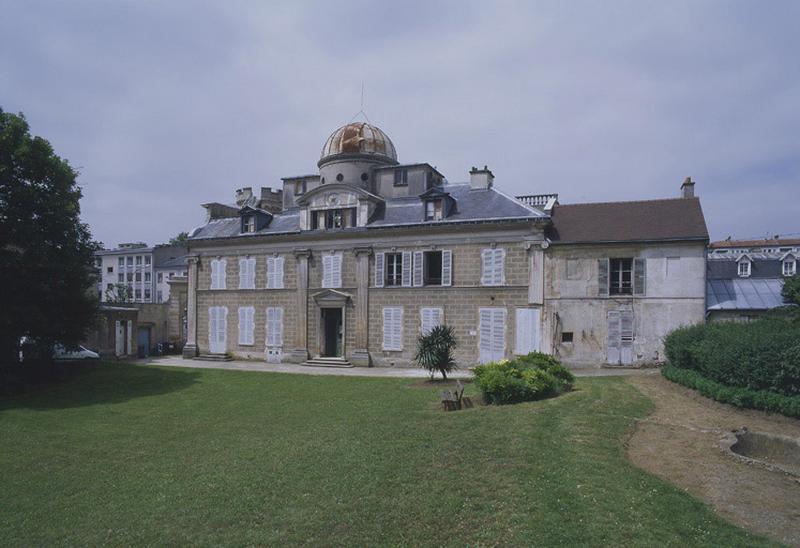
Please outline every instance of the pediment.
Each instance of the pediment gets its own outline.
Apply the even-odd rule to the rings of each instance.
[[[323,208],[355,207],[360,200],[365,200],[375,203],[383,203],[382,198],[363,189],[350,185],[338,183],[329,183],[318,187],[306,193],[301,197],[297,199],[297,204],[301,206],[309,206],[314,209]]]
[[[318,305],[344,306],[351,298],[350,294],[332,289],[326,289],[311,296]]]

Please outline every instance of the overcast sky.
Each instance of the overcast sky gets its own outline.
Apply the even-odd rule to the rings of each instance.
[[[511,194],[559,193],[562,203],[676,197],[685,176],[694,178],[713,239],[800,233],[800,2],[603,1],[583,2],[289,2],[59,2],[0,1],[0,108],[25,114],[34,134],[43,136],[81,172],[82,214],[96,238],[109,246],[126,241],[157,243],[204,223],[204,201],[231,201],[236,187],[280,186],[280,177],[314,172],[326,136],[360,111],[361,81],[365,82],[367,116],[393,139],[401,162],[430,162],[452,182],[467,181],[470,166],[489,164],[499,189]]]

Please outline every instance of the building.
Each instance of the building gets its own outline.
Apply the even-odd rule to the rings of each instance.
[[[163,303],[169,299],[169,285],[167,281],[171,276],[186,276],[186,246],[160,245],[149,247],[144,242],[120,244],[116,249],[98,251],[95,255],[96,265],[99,271],[98,296],[102,302],[123,300],[138,303]],[[120,286],[127,288],[127,297],[118,294]]]
[[[784,305],[782,290],[785,278],[795,275],[798,271],[798,258],[800,258],[800,239],[786,239],[775,238],[762,240],[726,240],[711,243],[708,263],[707,284],[707,315],[709,321],[727,320],[746,321],[757,318],[770,310]]]
[[[465,366],[538,350],[556,353],[574,363],[628,363],[658,359],[663,352],[661,338],[675,326],[703,321],[707,230],[691,181],[685,182],[681,199],[609,204],[559,205],[555,194],[512,198],[496,188],[491,170],[471,168],[468,182],[451,183],[430,163],[399,164],[393,142],[377,127],[364,123],[350,123],[334,131],[324,145],[316,174],[283,178],[281,189],[238,189],[234,204],[206,203],[207,221],[189,238],[186,356],[228,354],[271,361],[390,366],[411,364],[418,336],[440,322],[453,326],[458,342],[455,358]]]

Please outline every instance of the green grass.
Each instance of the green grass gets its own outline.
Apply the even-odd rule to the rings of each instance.
[[[410,380],[299,376],[229,371],[171,369],[99,364],[65,384],[0,401],[0,545],[258,544],[567,545],[698,545],[755,546],[766,542],[717,518],[709,508],[680,490],[629,465],[622,445],[633,429],[633,417],[645,416],[652,404],[631,386],[615,378],[580,379],[575,392],[545,401],[444,413],[438,410],[437,390]]]

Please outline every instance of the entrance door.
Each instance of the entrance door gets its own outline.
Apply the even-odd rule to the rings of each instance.
[[[145,358],[149,356],[150,342],[150,327],[139,327],[137,335],[138,357],[141,358]]]
[[[342,308],[321,308],[323,334],[322,355],[325,357],[342,357],[343,327],[342,316]]]
[[[209,327],[209,349],[211,353],[221,354],[226,352],[227,315],[227,307],[211,307],[208,309]]]
[[[633,341],[634,337],[633,328],[633,310],[630,308],[622,308],[609,311],[607,316],[608,328],[607,360],[609,364],[619,364],[625,365],[633,363]]]

